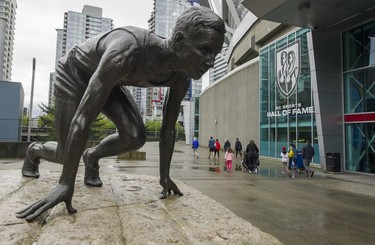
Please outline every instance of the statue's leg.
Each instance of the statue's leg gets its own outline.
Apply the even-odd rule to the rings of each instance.
[[[85,184],[91,186],[99,187],[103,184],[99,176],[99,159],[105,157],[112,156],[138,149],[144,145],[146,136],[143,121],[135,103],[129,91],[124,87],[116,87],[112,92],[103,110],[103,112],[109,119],[113,121],[117,128],[117,133],[110,135],[104,139],[95,147],[87,149],[83,154],[83,158],[85,165]]]
[[[58,162],[56,151],[57,146],[57,142],[56,142],[50,141],[52,142],[47,142],[43,144],[38,144],[34,142],[29,145],[27,149],[25,158],[24,163],[22,169],[22,175],[26,177],[31,177],[38,178],[39,176],[39,168],[40,160],[41,158],[54,162]]]
[[[48,161],[53,162],[60,163],[60,161],[66,140],[72,117],[73,117],[78,104],[56,97],[55,106],[56,104],[55,113],[55,128],[58,142],[52,141],[41,144],[34,142],[30,144],[26,152],[24,163],[22,168],[22,172],[23,176],[28,177],[32,177],[39,178],[39,169],[40,159],[44,159]]]

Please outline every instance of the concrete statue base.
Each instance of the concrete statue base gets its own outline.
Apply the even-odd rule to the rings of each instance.
[[[15,212],[22,209],[28,204],[37,200],[53,189],[59,179],[59,172],[46,172],[38,179],[21,177],[20,170],[2,170],[3,181],[0,190],[0,206],[1,214],[0,235],[2,244],[118,244],[281,244],[277,239],[253,226],[248,222],[240,218],[223,206],[180,181],[174,180],[184,194],[182,197],[174,196],[163,200],[159,199],[161,189],[158,177],[122,174],[102,175],[103,187],[99,188],[86,187],[83,183],[83,174],[78,172],[73,202],[73,207],[79,211],[74,214],[68,214],[64,204],[60,203],[51,210],[44,213],[33,222],[29,223],[24,220],[16,218]]]

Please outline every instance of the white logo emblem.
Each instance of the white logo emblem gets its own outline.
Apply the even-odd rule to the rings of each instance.
[[[300,73],[300,43],[299,39],[293,43],[276,51],[276,82],[280,92],[283,96],[287,98],[293,93],[296,88]]]

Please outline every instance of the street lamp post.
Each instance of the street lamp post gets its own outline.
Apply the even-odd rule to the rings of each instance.
[[[31,129],[32,117],[33,99],[34,88],[35,72],[36,62],[36,58],[33,58],[32,73],[32,80],[31,89],[30,102],[29,115],[28,130],[27,141],[30,142],[31,138]]]

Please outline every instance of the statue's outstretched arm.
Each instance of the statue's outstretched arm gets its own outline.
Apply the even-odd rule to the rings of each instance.
[[[170,87],[166,96],[164,105],[163,110],[163,122],[161,130],[159,149],[160,151],[160,183],[163,188],[162,194],[161,198],[166,198],[167,194],[171,194],[171,191],[181,196],[182,194],[176,185],[170,178],[170,166],[175,143],[176,136],[175,132],[175,128],[179,113],[180,109],[180,105],[182,100],[185,96],[187,92],[189,85],[190,81],[184,77],[181,81],[176,81],[174,86]]]

